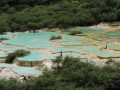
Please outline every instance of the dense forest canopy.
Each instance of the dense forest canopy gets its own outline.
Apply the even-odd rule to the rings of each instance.
[[[65,29],[69,27],[82,26],[86,26],[100,23],[101,22],[109,22],[120,21],[120,0],[1,0],[0,5],[0,32],[1,34],[6,31],[13,31],[11,32],[17,31],[34,30],[44,28],[56,28]]]

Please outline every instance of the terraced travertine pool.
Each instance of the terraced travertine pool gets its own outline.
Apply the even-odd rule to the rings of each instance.
[[[113,33],[109,31],[109,28],[101,27],[79,27],[77,28],[71,28],[66,32],[65,33],[67,34],[62,34],[59,32],[44,32],[40,31],[37,33],[29,33],[25,32],[19,33],[18,32],[14,33],[8,33],[5,35],[0,35],[0,38],[7,38],[10,40],[2,41],[0,44],[0,57],[5,57],[8,53],[18,49],[25,49],[30,51],[31,53],[30,55],[23,57],[19,57],[18,60],[25,61],[41,61],[50,59],[55,59],[56,56],[60,55],[61,50],[63,53],[63,57],[67,56],[65,55],[76,57],[85,58],[89,58],[89,55],[94,55],[97,57],[107,58],[109,57],[116,58],[120,58],[120,54],[119,49],[120,51],[120,46],[119,39],[115,40],[117,41],[111,39],[111,37],[113,38],[120,37],[120,34],[118,34],[119,30],[115,30],[115,28]],[[84,36],[74,36],[68,35],[70,30],[79,30],[83,32]],[[62,37],[62,39],[58,40],[54,40],[50,41],[50,37],[54,35],[61,35]],[[12,69],[15,71],[20,70],[17,68]],[[107,49],[105,49],[105,48],[107,44]],[[95,63],[98,64],[99,62]],[[103,35],[105,37],[102,37]],[[108,37],[107,39],[105,38]],[[89,60],[91,60],[90,58]],[[102,36],[101,35],[102,33]]]
[[[102,50],[101,51],[99,47],[100,46],[104,48],[107,45],[109,49],[118,50],[120,49],[120,45],[118,44],[112,44],[106,41],[105,43],[106,38],[102,38],[100,35],[100,33],[106,32],[105,35],[106,35],[108,28],[98,27],[91,28],[85,27],[79,27],[77,28],[71,28],[68,30],[79,30],[83,32],[83,33],[87,35],[88,36],[73,36],[69,35],[61,34],[58,32],[41,32],[41,31],[38,33],[14,33],[14,36],[16,37],[12,37],[13,35],[13,33],[8,33],[8,35],[4,35],[3,37],[9,38],[9,40],[3,42],[5,43],[0,47],[1,51],[5,51],[3,50],[9,51],[13,51],[17,49],[25,49],[29,50],[33,49],[31,54],[32,55],[28,55],[30,56],[19,58],[25,60],[30,60],[28,59],[32,60],[33,59],[33,61],[36,60],[53,59],[53,57],[58,56],[55,54],[57,54],[62,51],[64,52],[62,53],[67,52],[80,53],[82,55],[87,55],[91,53],[92,53],[101,57],[111,56],[112,57],[119,57],[119,54],[117,51],[111,51],[111,52],[108,50]],[[61,35],[62,37],[62,39],[60,40],[55,40],[51,42],[50,40],[49,40],[52,35]],[[95,40],[92,38],[97,38],[99,37],[103,39],[100,41]],[[117,33],[117,36],[118,34],[119,30],[114,31],[113,35],[114,34]],[[42,49],[47,50],[46,52],[41,52]],[[108,38],[110,33],[112,32],[108,32]],[[97,53],[98,50],[102,53]],[[34,49],[37,49],[36,52]],[[46,56],[47,56],[47,58],[43,57]],[[101,54],[103,53],[105,53],[106,54]],[[3,36],[2,35],[0,36],[1,37]],[[115,34],[114,36],[116,37]],[[32,58],[33,57],[34,57],[36,58]],[[117,52],[118,54],[116,54]],[[94,46],[95,45],[97,46]]]
[[[112,31],[104,33],[104,35],[103,36],[109,39],[112,39],[120,41],[120,30],[115,30],[113,31]]]

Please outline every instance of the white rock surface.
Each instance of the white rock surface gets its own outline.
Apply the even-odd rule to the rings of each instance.
[[[0,76],[7,80],[12,79],[10,78],[18,79],[20,77],[17,73],[13,72],[10,68],[6,67],[2,67],[1,69],[0,67]]]
[[[20,82],[22,82],[27,79],[30,80],[28,79],[34,78],[36,77],[31,76],[27,76],[23,75],[21,76],[19,75],[11,69],[7,67],[0,67],[0,79],[10,80],[11,79],[15,79]]]

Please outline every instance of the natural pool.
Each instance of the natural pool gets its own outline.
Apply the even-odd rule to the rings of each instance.
[[[18,58],[18,60],[26,61],[24,60],[31,61],[40,61],[50,59],[54,59],[61,54],[53,54],[44,53],[40,53],[38,54],[31,54],[27,56]],[[85,58],[84,55],[79,54],[77,53],[67,52],[62,54],[64,56],[62,57],[68,56],[77,58],[78,57]]]
[[[9,40],[5,41],[2,47],[0,47],[1,50],[6,50],[10,51],[18,49],[26,49],[31,51],[31,54],[25,57],[21,57],[18,59],[22,60],[35,61],[40,61],[48,59],[54,59],[58,54],[58,53],[60,54],[61,50],[64,53],[68,52],[79,53],[81,55],[87,55],[91,53],[95,53],[93,54],[103,57],[111,56],[112,57],[119,57],[119,54],[115,54],[119,52],[116,51],[114,51],[104,50],[100,51],[100,48],[93,45],[95,45],[105,47],[107,43],[109,49],[119,50],[120,49],[120,45],[116,44],[112,44],[108,42],[103,42],[107,39],[101,37],[100,34],[100,33],[105,32],[109,29],[108,28],[100,27],[78,27],[76,28],[71,28],[68,30],[79,30],[83,32],[83,33],[87,35],[88,36],[73,36],[69,35],[61,34],[58,32],[44,32],[40,31],[37,33],[8,33],[8,36],[10,36]],[[55,40],[51,42],[50,39],[51,35],[52,37],[54,35],[61,35],[62,37],[62,39],[60,40]],[[98,41],[94,40],[95,38],[97,39],[99,38],[100,40],[100,38],[104,41]],[[112,33],[108,31],[108,35],[110,33]],[[16,37],[12,37],[13,34]],[[45,50],[41,52],[42,49],[44,49]],[[119,32],[119,30],[115,31],[118,32]],[[12,45],[7,45],[7,44],[11,44]],[[30,50],[33,49],[32,51]],[[17,45],[19,46],[16,46]],[[97,53],[98,52],[100,53]]]
[[[21,45],[26,46],[32,48],[49,48],[53,45],[51,44],[53,43],[49,42],[50,36],[55,35],[59,35],[56,31],[55,33],[51,33],[47,32],[49,33],[45,32],[42,32],[34,34],[32,33],[20,33],[16,35],[16,37],[5,42],[7,43],[17,45]]]
[[[4,37],[10,39],[5,41],[4,40],[1,44],[0,42],[0,57],[5,57],[8,53],[18,49],[25,49],[30,51],[31,53],[30,55],[23,57],[19,57],[18,60],[25,61],[39,61],[55,59],[55,57],[61,54],[60,52],[62,51],[63,52],[62,54],[64,58],[66,55],[74,57],[87,58],[89,58],[89,56],[89,55],[94,54],[92,55],[99,56],[104,58],[113,57],[120,57],[120,52],[117,50],[120,50],[120,44],[117,44],[109,38],[108,38],[109,42],[107,42],[106,37],[101,37],[101,33],[102,34],[108,37],[111,37],[110,35],[112,34],[112,37],[113,38],[119,37],[119,34],[115,34],[120,31],[118,30],[116,30],[113,34],[111,32],[109,32],[108,28],[98,27],[80,27],[76,28],[71,28],[68,30],[78,30],[82,31],[85,36],[76,36],[66,35],[70,33],[66,32],[66,34],[61,34],[61,32],[44,32],[40,31],[37,33],[27,33],[29,32],[21,33],[20,32],[14,33],[8,33],[5,35],[0,35],[0,37]],[[16,66],[10,66],[7,64],[1,64],[0,66],[3,67],[5,66],[12,67],[12,70],[22,75],[23,74],[31,74],[38,73],[35,75],[41,74],[41,70],[40,72],[37,71],[33,68],[22,67]],[[63,37],[61,38],[63,39],[50,41],[50,37],[54,35],[57,36],[57,35],[61,35]],[[95,61],[97,62],[93,62],[91,61],[93,60],[89,59],[89,62],[91,62],[95,64],[99,64],[102,62],[98,62],[98,60]],[[108,49],[104,49],[104,48],[106,45],[107,43]],[[102,49],[101,51],[101,47],[103,47]],[[24,71],[22,70],[23,68],[24,70]],[[108,29],[108,33],[107,31]]]
[[[103,34],[103,36],[110,39],[114,39],[120,41],[120,30],[116,30],[108,32],[107,32]]]
[[[2,51],[0,51],[0,57],[5,57],[6,56],[4,52]]]

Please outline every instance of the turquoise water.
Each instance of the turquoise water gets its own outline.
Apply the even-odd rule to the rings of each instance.
[[[5,38],[10,39],[11,37],[11,35],[0,35],[0,38]]]
[[[9,45],[5,45],[2,47],[0,47],[0,49],[7,50],[16,50],[16,47]]]
[[[30,61],[40,61],[48,59],[55,59],[58,55],[59,57],[60,53],[56,54],[40,53],[38,54],[31,54],[27,56],[18,58],[18,60],[22,60],[27,61],[25,60]],[[85,58],[85,56],[83,55],[71,52],[69,53],[64,53],[62,54],[64,58],[67,54],[67,56],[72,56],[76,58],[78,57]]]
[[[57,32],[40,32],[38,33],[14,33],[16,35],[13,39],[13,37],[9,40],[5,41],[8,43],[17,45],[21,45],[23,46],[19,46],[5,45],[1,47],[0,48],[0,49],[7,50],[11,50],[13,51],[17,49],[23,49],[30,50],[31,52],[31,54],[27,56],[18,58],[20,60],[35,61],[39,61],[47,59],[55,59],[56,56],[60,54],[61,51],[64,52],[64,55],[68,55],[70,56],[71,54],[66,54],[66,52],[72,52],[73,55],[78,56],[85,54],[85,55],[90,54],[90,52],[95,54],[99,56],[105,57],[114,56],[112,57],[120,56],[119,52],[115,51],[111,52],[107,50],[101,50],[98,48],[91,45],[94,44],[99,45],[104,47],[106,44],[106,43],[96,41],[89,38],[85,36],[75,36],[60,34]],[[100,36],[100,33],[104,30],[108,28],[88,28],[84,27],[80,28],[80,27],[78,28],[70,28],[70,30],[80,30],[84,32],[86,34],[92,37],[102,39]],[[50,37],[54,35],[56,36],[58,35],[62,35],[62,39],[58,40],[53,40],[59,43],[56,44],[52,42],[48,40],[51,38]],[[112,49],[120,49],[120,46],[118,45],[111,44],[107,44],[109,48]],[[52,53],[43,52],[39,51],[42,49],[49,49]],[[33,50],[31,49],[26,49],[26,47],[34,48]],[[74,53],[73,52],[82,53],[78,55],[75,53]],[[51,54],[53,53],[59,53],[57,54]],[[9,35],[13,34],[13,33],[9,34]],[[117,32],[119,32],[118,30]],[[82,57],[84,57],[83,55]]]
[[[41,43],[41,41],[40,43],[38,39],[36,43],[35,40],[31,38],[29,38],[23,39],[25,38],[21,39],[17,38],[12,40],[7,41],[7,43],[15,44],[16,45],[20,45],[27,46],[33,48],[50,48],[52,45],[49,41],[48,39],[45,43],[45,41]],[[46,39],[43,39],[40,41],[44,40]],[[33,40],[35,41],[30,41]],[[39,37],[38,36],[38,38],[39,38]]]
[[[110,28],[100,27],[90,27],[91,29],[100,30],[108,29]]]
[[[79,37],[81,36],[77,36],[65,35],[61,35],[63,36],[61,40],[62,41],[77,41],[85,39],[84,38],[84,36]]]
[[[18,73],[20,75],[30,75],[37,76],[42,75],[42,71],[38,70],[34,68],[26,67],[21,67],[15,66],[17,67],[12,67],[12,69],[13,71]]]
[[[98,48],[94,46],[83,46],[82,48],[98,56],[105,57],[119,57],[120,56],[120,52],[115,51],[111,51],[105,50],[106,49],[101,50]]]
[[[25,49],[25,47],[17,46],[8,45],[4,45],[0,47],[0,49],[8,51],[13,51],[19,49]]]
[[[93,42],[93,44],[99,45],[103,47],[105,47],[107,45],[108,48],[111,49],[120,50],[120,45],[116,44],[113,44],[100,42],[95,41],[97,42]]]
[[[83,32],[84,33],[91,33],[91,32],[93,33],[97,33],[102,31],[104,29],[100,27],[101,28],[97,28],[93,27],[95,28],[83,27],[79,27],[77,28],[71,28],[68,30],[79,30]],[[107,29],[106,27],[105,29]]]
[[[20,33],[16,36],[18,37],[10,40],[5,41],[8,43],[18,45],[24,45],[28,47],[35,48],[51,48],[49,47],[53,46],[51,42],[49,40],[51,36],[55,35],[59,35],[59,33],[57,32],[47,32],[49,33],[45,32],[42,32],[34,34],[32,33]]]
[[[69,34],[70,34],[70,32],[64,32],[62,33]]]
[[[88,54],[89,53],[81,49],[75,48],[57,48],[50,51],[55,52],[62,52],[60,51],[65,52],[72,52],[70,51],[79,52],[84,54]]]
[[[74,46],[79,45],[77,46],[81,45],[85,45],[81,42],[83,41],[71,41],[69,42],[61,42],[61,45],[69,45],[67,46],[72,45]]]
[[[109,29],[109,28],[95,27],[79,27],[77,28],[71,28],[68,30],[78,30],[82,32],[82,33],[97,39],[102,40],[101,35],[100,37],[100,33],[107,29]]]
[[[109,25],[114,26],[118,26],[120,24],[116,23],[108,23]]]
[[[36,69],[31,67],[23,67],[17,66],[10,64],[8,64],[0,63],[0,67],[8,67],[12,69],[12,70],[20,75],[29,75],[38,76],[42,74],[42,71]]]
[[[93,40],[85,36],[72,36],[68,35],[60,34],[57,32],[41,32],[37,33],[14,33],[17,36],[13,37],[13,33],[7,33],[9,35],[0,36],[1,37],[7,37],[11,40],[4,41],[11,44],[19,45],[23,45],[23,46],[5,45],[0,44],[0,49],[5,50],[11,51],[11,52],[18,49],[25,49],[30,51],[32,53],[29,55],[24,57],[20,57],[17,59],[21,60],[26,61],[24,60],[31,61],[40,61],[48,59],[55,59],[56,56],[60,55],[61,50],[63,53],[63,57],[67,56],[66,55],[77,58],[77,57],[84,58],[85,58],[85,55],[92,53],[98,56],[105,57],[118,57],[120,56],[120,52],[116,51],[112,51],[106,50],[105,49],[101,50],[97,47],[91,45],[94,44],[99,45],[105,47],[106,45],[106,43]],[[20,75],[32,75],[37,76],[42,74],[42,71],[40,71],[34,68],[27,67],[23,67],[15,66],[8,64],[0,64],[0,67],[10,67],[13,71],[18,73]],[[89,28],[83,27],[81,28],[72,28],[69,30],[80,30],[85,34],[89,35],[89,36],[97,38],[102,40],[103,38],[100,37],[100,33],[104,30],[107,28]],[[54,35],[56,36],[58,35],[62,35],[62,39],[58,40],[53,40],[58,42],[57,44],[49,41],[50,37]],[[109,49],[115,49],[120,50],[120,45],[112,44],[107,43]],[[95,64],[100,64],[100,62],[96,60],[94,63],[92,60],[88,60],[88,62]],[[5,52],[1,51],[0,52],[0,57],[6,56]],[[35,48],[33,49],[29,49],[24,46],[26,46],[31,48]],[[111,33],[109,33],[105,35],[109,35],[113,33],[110,32]],[[52,53],[45,51],[47,50],[52,52]],[[41,51],[41,49],[44,49],[44,51]],[[86,60],[82,60],[85,62],[86,62]],[[115,38],[117,37],[119,36],[115,36]],[[114,33],[113,34],[115,34],[116,34],[116,32]],[[119,35],[118,33],[117,35]],[[7,51],[6,53],[8,53]]]
[[[5,57],[6,56],[4,52],[2,51],[0,51],[0,57]]]
[[[115,30],[117,31],[108,32],[104,34],[105,37],[112,38],[116,38],[116,40],[120,40],[120,29],[119,31]]]
[[[30,61],[40,61],[48,59],[56,59],[54,58],[60,54],[54,54],[42,53],[38,53],[36,54],[31,54],[27,56],[18,58],[19,60]]]

